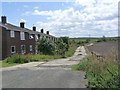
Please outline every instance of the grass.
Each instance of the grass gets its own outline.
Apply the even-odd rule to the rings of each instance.
[[[77,50],[78,45],[76,43],[72,44],[74,43],[70,44],[69,48],[67,52],[65,54],[66,57],[70,57],[74,55],[76,48]]]
[[[88,80],[88,87],[91,88],[117,88],[115,89],[120,88],[119,86],[119,82],[118,69],[118,63],[115,62],[109,59],[110,60],[106,60],[102,62],[98,60],[92,58],[92,56],[89,56],[85,58],[81,61],[79,62],[81,63],[72,66],[72,69],[75,70],[82,70],[86,72],[86,77]]]
[[[86,65],[87,67],[88,62],[87,58],[83,58],[85,59],[81,60],[79,64],[72,65],[72,70],[80,70],[85,71]]]
[[[55,59],[61,58],[61,56],[59,55],[42,55],[37,54],[33,55],[28,55],[28,56],[30,59],[30,61],[40,61],[45,62]]]
[[[42,55],[38,54],[32,55],[33,54],[29,55],[21,55],[18,54],[14,55],[5,59],[6,60],[0,61],[0,67],[7,67],[14,66],[20,64],[31,62],[37,61],[37,62],[41,61],[42,62],[46,62],[56,59],[61,58],[61,56],[59,55]]]
[[[7,63],[3,61],[1,61],[0,64],[0,68],[3,67],[8,67],[17,65],[19,64],[13,63]]]

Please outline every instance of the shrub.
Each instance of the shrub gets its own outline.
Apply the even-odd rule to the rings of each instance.
[[[17,63],[21,64],[24,63],[28,63],[29,62],[29,58],[24,55],[23,55],[15,54],[17,55],[12,55],[12,56],[5,59],[5,62],[10,63]]]
[[[66,44],[66,49],[68,52],[69,46],[69,37],[60,37],[60,38],[63,42],[64,43]]]
[[[43,53],[44,54],[53,54],[53,53],[55,49],[55,47],[52,42],[51,42],[46,39],[42,39],[38,41],[38,51]]]
[[[67,44],[62,41],[64,40],[60,39],[56,42],[56,49],[55,47],[56,51],[57,54],[63,56],[61,57],[65,57],[65,54],[67,50],[68,52],[67,48]]]

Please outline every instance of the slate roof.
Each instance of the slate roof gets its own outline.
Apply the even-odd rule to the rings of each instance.
[[[43,36],[49,36],[54,37],[54,36],[43,33],[36,31],[31,30],[26,28],[22,28],[18,26],[13,25],[9,23],[4,24],[0,22],[0,26],[6,28],[6,30],[10,30],[19,31],[28,32],[30,34],[34,34],[38,35],[39,34]]]

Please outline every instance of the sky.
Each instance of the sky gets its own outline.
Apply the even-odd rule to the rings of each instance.
[[[111,37],[118,36],[118,1],[120,0],[74,0],[71,2],[69,2],[69,0],[66,1],[58,2],[34,2],[2,2],[1,6],[2,4],[2,12],[1,16],[3,15],[7,16],[7,22],[8,22],[17,26],[19,26],[20,21],[21,22],[25,22],[25,27],[31,29],[32,29],[33,26],[36,26],[38,31],[43,28],[46,34],[46,31],[50,31],[50,34],[55,36],[57,37],[66,36],[74,38],[77,37],[89,37],[87,36],[96,37],[103,37],[101,36]]]

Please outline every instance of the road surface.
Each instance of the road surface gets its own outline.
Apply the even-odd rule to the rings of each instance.
[[[86,55],[84,47],[78,47],[73,57],[71,57],[63,59],[59,59],[51,61],[46,63],[42,62],[34,62],[26,64],[19,65],[7,68],[3,68],[2,71],[2,88],[85,88],[87,83],[87,80],[84,79],[85,72],[81,71],[72,71],[71,69],[71,65],[76,64]]]

